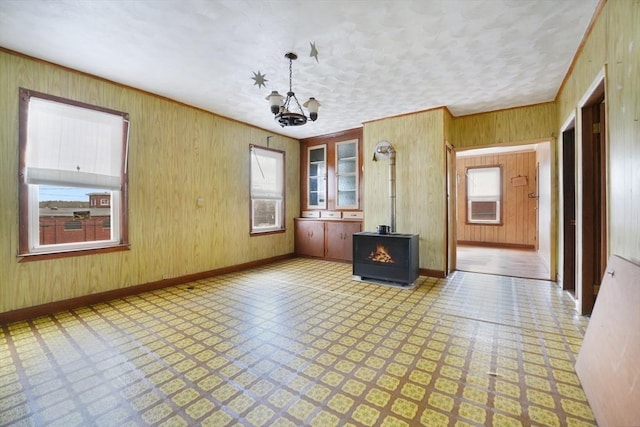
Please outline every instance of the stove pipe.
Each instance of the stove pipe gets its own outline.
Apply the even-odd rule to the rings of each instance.
[[[392,233],[396,231],[396,173],[395,169],[396,165],[396,153],[392,145],[386,141],[381,141],[376,146],[373,160],[376,161],[378,157],[383,158],[389,158],[389,202],[390,206],[389,219],[390,232]]]

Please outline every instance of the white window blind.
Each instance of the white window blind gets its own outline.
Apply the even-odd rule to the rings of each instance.
[[[251,233],[261,233],[282,230],[284,226],[283,216],[284,206],[284,152],[266,149],[250,145],[251,165]]]
[[[251,159],[252,164],[251,169],[251,197],[254,199],[282,199],[284,194],[283,152],[262,149],[258,147],[251,147],[252,152]]]
[[[26,164],[26,183],[31,184],[44,184],[78,186],[114,190],[120,190],[123,162],[123,120],[122,116],[34,97],[30,97],[28,113]]]
[[[500,198],[501,188],[500,167],[487,167],[485,168],[476,168],[467,170],[467,194],[469,199],[486,197],[487,198]]]

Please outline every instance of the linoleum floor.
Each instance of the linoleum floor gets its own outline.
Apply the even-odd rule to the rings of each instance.
[[[571,297],[551,282],[458,272],[445,279],[420,277],[416,288],[409,290],[352,281],[350,265],[309,259],[294,259],[8,325],[0,329],[0,425],[33,426],[418,426],[594,426],[594,418],[573,367],[588,320],[576,315]]]

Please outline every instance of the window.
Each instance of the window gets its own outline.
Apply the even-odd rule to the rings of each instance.
[[[250,145],[251,162],[250,175],[251,186],[250,190],[251,196],[251,233],[260,233],[284,230],[284,152]]]
[[[82,230],[82,222],[78,220],[73,220],[69,221],[66,221],[64,225],[64,229],[67,230]]]
[[[127,176],[126,169],[128,125],[128,114],[77,102],[20,88],[20,175],[19,254],[23,256],[67,253],[116,247],[126,247],[128,240],[126,201]],[[93,233],[95,221],[107,221],[111,225],[108,233]],[[91,195],[100,192],[108,203],[102,207],[97,206]],[[76,233],[60,233],[61,230],[84,230]]]
[[[501,201],[502,187],[501,166],[490,166],[488,167],[479,167],[467,168],[466,173],[467,215],[467,223],[486,224],[501,224]]]

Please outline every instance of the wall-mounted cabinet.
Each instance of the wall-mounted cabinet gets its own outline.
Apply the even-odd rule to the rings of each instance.
[[[327,187],[327,148],[326,144],[321,144],[316,146],[311,146],[307,148],[307,162],[306,166],[307,178],[307,192],[306,197],[308,209],[327,209],[326,199]]]
[[[362,205],[362,129],[354,129],[336,134],[305,139],[301,141],[301,170],[303,174],[301,181],[301,207],[303,211],[316,210],[342,211],[360,210]]]
[[[358,165],[359,161],[358,150],[358,139],[336,143],[335,154],[335,162],[336,208],[339,209],[358,209],[359,193]]]

